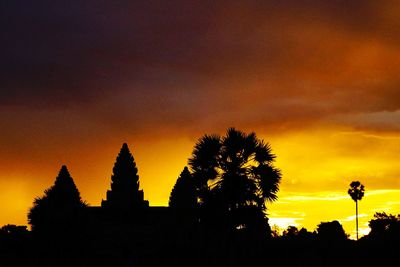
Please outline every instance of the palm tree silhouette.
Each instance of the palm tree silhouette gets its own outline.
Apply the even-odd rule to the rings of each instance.
[[[356,237],[358,241],[358,201],[359,201],[363,198],[365,189],[364,190],[364,185],[363,185],[358,181],[354,181],[352,182],[351,182],[349,190],[348,188],[348,193],[355,202],[356,204]]]
[[[197,184],[200,201],[202,205],[212,202],[222,209],[222,213],[229,214],[231,221],[233,227],[249,227],[251,224],[262,221],[266,208],[265,201],[275,201],[277,197],[278,188],[281,177],[280,170],[273,166],[275,156],[272,152],[269,144],[257,138],[255,133],[248,134],[230,127],[227,131],[226,136],[222,137],[215,135],[206,135],[199,139],[195,146],[192,156],[189,160],[189,165]]]

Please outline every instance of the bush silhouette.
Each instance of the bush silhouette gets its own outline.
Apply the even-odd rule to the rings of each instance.
[[[0,233],[5,234],[13,234],[24,233],[28,232],[27,227],[28,226],[21,226],[9,224],[5,225],[0,228]]]
[[[79,192],[65,164],[61,169],[57,177],[53,186],[45,190],[44,196],[36,198],[33,205],[28,214],[28,221],[31,226],[33,231],[47,231],[71,227],[77,224],[80,216],[82,215],[83,209],[87,205],[82,200]]]
[[[284,230],[282,234],[283,237],[290,238],[294,238],[298,236],[299,232],[298,228],[295,226],[288,226],[287,229]]]
[[[371,230],[368,237],[376,239],[386,239],[386,240],[395,238],[400,239],[400,215],[395,216],[391,214],[387,214],[384,212],[378,212],[374,214],[374,219],[369,221],[369,226]]]
[[[334,242],[343,241],[347,239],[347,236],[342,226],[339,222],[335,220],[336,221],[326,222],[322,222],[317,226],[317,230],[318,238],[323,241],[329,241]]]

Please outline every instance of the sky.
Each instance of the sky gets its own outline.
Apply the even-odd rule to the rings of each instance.
[[[355,233],[355,205],[346,192],[351,181],[359,180],[366,186],[366,195],[360,203],[360,231],[368,234],[368,222],[376,211],[400,213],[400,48],[400,7],[396,1],[341,0],[325,1],[302,0],[282,1],[249,0],[245,1],[103,1],[16,1],[0,2],[1,43],[0,49],[0,224],[27,224],[26,214],[34,199],[53,183],[62,164],[67,164],[84,200],[93,205],[99,205],[109,187],[112,167],[123,142],[128,143],[138,166],[141,186],[151,205],[167,205],[170,191],[191,153],[196,140],[205,134],[223,134],[229,126],[251,133],[270,143],[283,176],[277,202],[267,204],[270,223],[285,228],[288,224],[313,230],[322,221],[339,220],[352,237]]]

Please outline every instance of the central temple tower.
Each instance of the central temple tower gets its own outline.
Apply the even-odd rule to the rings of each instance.
[[[126,213],[130,213],[149,206],[148,201],[144,200],[143,190],[139,190],[139,179],[137,167],[133,157],[126,143],[124,143],[118,155],[113,168],[113,173],[111,177],[111,190],[107,191],[106,200],[102,200],[101,206],[109,211]]]

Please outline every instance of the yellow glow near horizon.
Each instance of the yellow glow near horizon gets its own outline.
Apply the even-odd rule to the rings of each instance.
[[[400,141],[399,136],[375,135],[367,135],[361,132],[348,132],[341,129],[329,129],[321,130],[315,129],[311,131],[299,132],[283,136],[271,138],[274,151],[277,155],[276,165],[283,170],[283,178],[278,201],[269,205],[270,225],[276,224],[280,227],[285,228],[289,225],[293,225],[313,231],[320,222],[337,220],[342,223],[346,232],[354,239],[355,233],[355,204],[347,194],[347,190],[351,181],[359,179],[366,187],[366,194],[360,203],[359,218],[359,228],[361,234],[369,233],[368,222],[376,211],[384,211],[396,214],[400,212],[400,202],[396,202],[400,197],[398,178],[400,172],[398,168]]]
[[[27,224],[27,220],[26,216],[28,211],[29,206],[33,203],[33,199],[29,193],[30,189],[29,189],[27,184],[18,180],[11,179],[8,176],[8,179],[0,179],[0,185],[1,191],[0,198],[1,208],[0,219],[1,223],[0,225],[11,224],[23,225]]]
[[[355,204],[346,193],[351,180],[360,180],[366,187],[366,194],[359,206],[360,234],[368,233],[368,222],[376,211],[384,211],[395,214],[399,213],[400,185],[398,181],[399,170],[397,164],[399,157],[400,137],[383,134],[369,135],[359,132],[342,129],[309,129],[303,131],[289,132],[285,134],[270,136],[259,134],[259,138],[271,143],[273,151],[277,156],[275,165],[282,170],[283,176],[277,202],[267,204],[271,227],[275,224],[282,228],[293,225],[313,231],[320,222],[325,221],[338,220],[344,225],[345,231],[353,237],[355,233]],[[178,176],[186,164],[198,137],[177,137],[175,138],[160,138],[156,140],[126,140],[134,156],[139,172],[141,188],[152,206],[168,205],[169,194]],[[108,146],[100,147],[94,152],[88,149],[81,148],[80,153],[81,158],[73,158],[66,162],[83,198],[92,205],[99,205],[109,188],[112,168],[121,145],[121,141],[113,141]],[[14,223],[26,225],[26,214],[33,201],[34,197],[42,195],[44,189],[52,185],[60,167],[52,166],[51,170],[31,169],[32,173],[12,174],[20,179],[3,180],[1,202],[3,212],[0,217],[0,224]],[[41,181],[32,177],[43,177]]]
[[[290,225],[295,226],[299,228],[304,227],[310,231],[314,231],[319,223],[322,222],[337,220],[342,224],[346,232],[354,239],[356,234],[355,225],[355,202],[344,192],[324,192],[298,195],[298,193],[282,192],[282,196],[279,201],[269,206],[268,214],[270,218],[269,222],[271,226],[276,225],[283,229]],[[399,211],[400,201],[394,201],[400,198],[400,190],[373,190],[366,193],[362,201],[359,202],[359,230],[361,235],[368,234],[369,230],[368,221],[372,219],[374,213],[383,211],[396,214]]]

